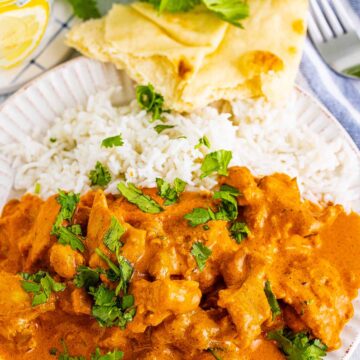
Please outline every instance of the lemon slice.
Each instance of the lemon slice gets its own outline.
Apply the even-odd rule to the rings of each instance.
[[[10,68],[22,62],[28,55],[32,53],[39,44],[45,31],[48,22],[49,14],[49,6],[47,0],[37,0],[34,6],[19,8],[1,13],[0,14],[0,68]]]

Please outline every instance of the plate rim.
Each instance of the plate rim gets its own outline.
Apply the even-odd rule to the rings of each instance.
[[[83,56],[79,56],[58,65],[46,71],[37,77],[31,80],[20,88],[6,99],[0,106],[0,115],[4,109],[11,105],[17,98],[22,96],[25,92],[36,86],[40,82],[56,73],[60,73],[70,67],[75,66],[86,66],[86,63],[92,62],[101,65],[110,65],[115,66],[110,63],[105,63],[89,58]],[[355,154],[360,164],[360,150],[350,135],[336,117],[309,91],[304,89],[295,83],[294,89],[300,94],[304,96],[326,116],[333,126],[337,128],[346,143]],[[350,358],[360,343],[360,327],[358,327],[356,335],[353,340],[344,351],[345,353],[342,357],[343,360],[350,360]]]

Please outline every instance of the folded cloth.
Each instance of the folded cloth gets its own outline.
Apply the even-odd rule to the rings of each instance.
[[[312,91],[339,121],[349,133],[360,149],[360,80],[352,80],[338,75],[327,66],[314,47],[311,40],[307,39],[305,46],[303,58],[301,65],[301,71],[300,84],[305,88],[308,86]],[[360,0],[335,0],[336,1],[343,1],[354,17],[354,24],[357,29],[360,29]],[[360,351],[358,355],[356,359],[360,359]]]

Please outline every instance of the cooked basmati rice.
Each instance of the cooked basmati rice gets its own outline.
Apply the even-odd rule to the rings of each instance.
[[[191,189],[211,189],[216,183],[216,176],[200,179],[200,168],[202,160],[207,153],[220,149],[232,150],[233,156],[231,165],[245,165],[258,176],[281,172],[297,178],[303,197],[315,202],[333,202],[343,204],[346,208],[359,210],[359,194],[354,188],[360,177],[360,167],[356,156],[340,141],[329,144],[322,140],[315,131],[305,124],[298,123],[296,114],[292,112],[292,102],[285,108],[275,109],[263,101],[239,101],[232,104],[234,117],[213,107],[208,107],[185,116],[174,112],[164,114],[166,124],[175,126],[159,134],[153,128],[162,122],[150,123],[151,116],[140,109],[135,100],[126,106],[117,106],[115,96],[120,93],[120,88],[100,92],[89,98],[86,106],[67,110],[43,136],[38,134],[25,140],[22,145],[16,144],[0,149],[12,158],[15,173],[14,188],[20,191],[34,192],[35,184],[41,184],[41,196],[46,197],[56,192],[59,188],[84,193],[90,188],[89,174],[98,160],[110,169],[113,179],[106,191],[116,192],[116,185],[121,179],[145,187],[155,187],[155,179],[159,177],[171,182],[177,177],[186,181]],[[104,138],[122,133],[124,146],[104,149],[100,144]],[[202,147],[194,149],[204,134],[210,140],[211,148]]]

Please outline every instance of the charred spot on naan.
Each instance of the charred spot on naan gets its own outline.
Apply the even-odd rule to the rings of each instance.
[[[274,54],[268,51],[262,51],[259,50],[247,52],[240,57],[239,62],[239,68],[243,75],[247,78],[252,78],[262,74],[266,74],[272,71],[277,72],[284,70],[284,64],[281,58]]]
[[[178,67],[178,76],[182,79],[186,79],[193,71],[194,70],[192,65],[185,59],[181,59],[179,62]]]

